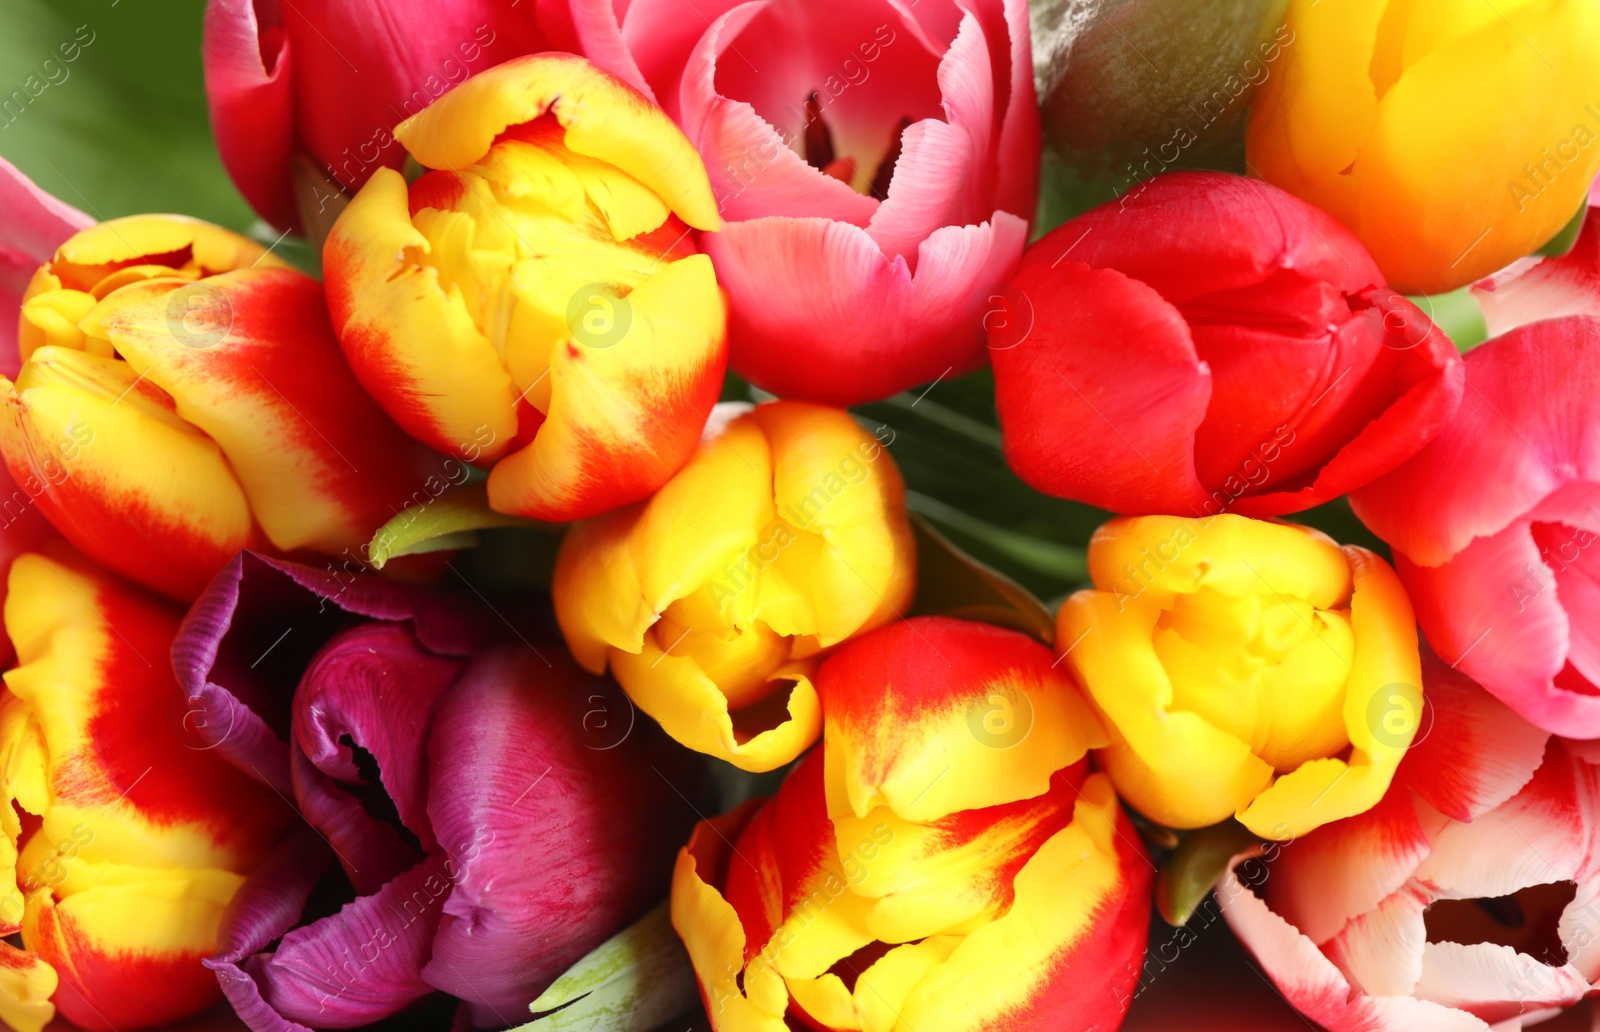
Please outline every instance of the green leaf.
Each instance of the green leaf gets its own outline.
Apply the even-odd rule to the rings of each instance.
[[[1445,294],[1412,296],[1407,299],[1417,305],[1452,342],[1463,353],[1484,342],[1488,336],[1487,325],[1482,310],[1473,296],[1469,286]]]
[[[513,1032],[647,1032],[694,1008],[699,1000],[695,976],[688,956],[671,925],[669,904],[664,902],[644,917],[588,954],[559,978],[529,1008],[543,1015]]]
[[[477,543],[475,531],[501,527],[556,528],[535,521],[496,512],[489,507],[485,482],[475,482],[454,488],[420,505],[408,507],[378,530],[368,546],[368,559],[374,568],[381,569],[394,557],[471,547]]]
[[[1161,866],[1157,881],[1156,905],[1163,918],[1174,927],[1184,925],[1215,885],[1231,858],[1248,849],[1257,839],[1237,821],[1230,820],[1186,834],[1177,848]]]
[[[926,519],[913,513],[912,521],[918,552],[917,590],[910,615],[940,615],[991,623],[1027,633],[1048,644],[1054,641],[1054,620],[1045,605],[1014,580],[967,555],[935,530]]]

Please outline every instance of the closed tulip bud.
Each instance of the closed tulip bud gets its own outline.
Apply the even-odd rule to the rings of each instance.
[[[553,580],[556,612],[569,646],[580,663],[597,674],[608,666],[631,699],[681,743],[753,771],[768,771],[791,761],[816,740],[822,725],[811,674],[819,654],[851,637],[892,620],[908,606],[914,588],[914,549],[900,474],[884,448],[845,411],[799,402],[776,402],[739,412],[739,405],[720,408],[691,461],[647,501],[574,526],[563,543]]]
[[[820,1030],[938,1029],[953,1032],[1005,1028],[1022,1032],[1058,1028],[1065,1013],[1080,1028],[1116,1027],[1125,1011],[1146,944],[1151,864],[1106,775],[1088,772],[1086,749],[1105,740],[1096,717],[1045,647],[1013,631],[944,618],[915,618],[863,635],[825,660],[817,676],[829,721],[823,747],[806,757],[773,799],[701,824],[677,860],[672,899],[673,922],[690,952],[714,1032],[783,1032],[788,1018]],[[990,720],[996,713],[1020,717],[1003,728]]]
[[[697,253],[691,229],[717,229],[719,220],[704,167],[688,141],[663,113],[622,82],[572,55],[542,54],[509,61],[468,81],[396,128],[395,136],[429,172],[411,185],[389,168],[378,170],[341,216],[324,249],[331,312],[345,351],[362,384],[408,432],[437,449],[494,465],[488,484],[490,503],[500,511],[550,520],[583,518],[643,498],[665,481],[690,455],[720,390],[725,364],[725,311],[709,258]]]
[[[59,530],[91,559],[175,599],[190,600],[235,552],[247,546],[333,554],[363,545],[425,479],[427,456],[362,393],[332,338],[320,285],[242,236],[185,217],[152,215],[113,220],[74,234],[34,276],[23,301],[19,334],[22,367],[13,380],[0,379],[0,450],[11,473]]]
[[[1412,608],[1393,569],[1365,548],[1339,546],[1313,529],[1226,514],[1206,519],[1151,517],[1113,519],[1090,540],[1089,561],[1094,587],[1069,597],[1058,614],[1058,644],[1113,732],[1113,743],[1096,756],[1124,799],[1153,820],[1174,828],[1197,828],[1236,816],[1255,834],[1279,841],[1367,810],[1382,796],[1419,723],[1422,698],[1418,641]]]
[[[57,1011],[82,1030],[128,1030],[162,1025],[201,1011],[221,998],[215,978],[201,963],[214,950],[223,911],[249,872],[285,828],[291,814],[272,794],[190,739],[168,654],[183,613],[173,606],[99,571],[64,547],[18,557],[11,571],[4,626],[20,658],[0,697],[0,828],[0,934],[21,934],[22,949],[0,944],[0,1020],[22,1032],[37,1032]]]
[[[1591,58],[1600,41],[1600,9],[1585,0],[1536,0],[1503,7],[1469,0],[1424,3],[1372,0],[1339,5],[1292,0],[1287,24],[1291,37],[1257,97],[1246,137],[1251,172],[1323,208],[1357,234],[1397,290],[1432,294],[1463,286],[1541,247],[1564,227],[1581,205],[1600,163],[1600,65]]]

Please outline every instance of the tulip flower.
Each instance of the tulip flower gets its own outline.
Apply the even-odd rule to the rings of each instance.
[[[429,172],[410,186],[393,170],[379,170],[338,220],[323,252],[330,307],[344,349],[363,385],[408,432],[443,451],[467,448],[494,466],[488,484],[490,503],[498,511],[555,521],[586,517],[648,496],[688,459],[720,391],[725,365],[725,313],[710,260],[696,252],[690,228],[715,229],[720,224],[702,164],[687,141],[665,116],[621,82],[572,55],[543,54],[510,61],[464,84],[396,129],[396,136]]]
[[[429,458],[362,393],[331,334],[321,286],[241,235],[179,216],[148,215],[112,220],[73,234],[35,273],[23,299],[19,333],[22,364],[14,379],[0,378],[0,451],[11,474],[64,536],[100,564],[178,600],[190,600],[236,551],[246,546],[334,554],[363,545],[427,479]]]
[[[1089,564],[1094,587],[1069,597],[1057,615],[1057,643],[1113,733],[1113,743],[1096,755],[1123,799],[1153,820],[1175,829],[1204,827],[1235,816],[1256,835],[1280,841],[1367,810],[1381,798],[1419,725],[1421,686],[1414,612],[1394,571],[1376,555],[1356,546],[1339,546],[1313,529],[1225,514],[1203,519],[1148,517],[1114,519],[1097,531],[1089,544]]]
[[[113,1032],[162,1026],[207,1009],[220,998],[215,978],[201,963],[215,948],[224,909],[293,817],[280,800],[190,739],[168,655],[182,611],[101,571],[59,544],[17,558],[10,572],[4,627],[19,656],[0,694],[0,828],[0,935],[21,934],[21,947],[0,943],[0,1021],[20,1032],[38,1032],[57,1012],[85,1032]]]
[[[556,614],[577,662],[597,675],[608,667],[632,700],[680,743],[751,771],[769,771],[796,759],[822,731],[812,674],[819,653],[901,615],[913,595],[915,554],[899,472],[883,447],[845,412],[801,402],[776,402],[756,407],[720,405],[698,451],[685,467],[649,500],[573,526],[562,543],[553,581]]]
[[[15,377],[20,365],[16,332],[23,293],[34,272],[68,238],[93,222],[88,216],[44,193],[6,160],[0,158],[0,209],[9,215],[0,229],[0,376]],[[12,561],[19,555],[36,549],[50,534],[49,525],[35,501],[43,491],[43,483],[27,479],[19,485],[0,462],[0,587],[5,583]],[[0,634],[0,669],[10,668],[16,656],[8,640]]]
[[[1010,0],[921,0],[919,7],[886,0],[821,5],[807,0],[776,0],[756,6],[713,0],[687,18],[678,0],[636,0],[624,5],[568,0],[550,5],[546,29],[555,44],[584,54],[663,106],[702,154],[726,225],[701,240],[729,297],[730,361],[740,375],[777,395],[843,405],[877,400],[914,385],[983,365],[983,331],[989,298],[1022,254],[1037,195],[1039,136],[1026,5]]]
[[[1115,1028],[1121,1021],[1145,946],[1153,869],[1105,774],[1089,772],[1085,752],[1102,734],[1094,715],[1043,646],[1011,630],[927,616],[896,623],[850,642],[823,662],[817,678],[828,722],[823,747],[804,758],[774,798],[701,823],[679,857],[672,892],[672,919],[690,952],[714,1032],[777,1032],[799,1026],[821,1029],[1055,1030],[1069,1014],[1074,1028]]]
[[[1462,677],[1437,664],[1426,675],[1431,733],[1411,750],[1383,801],[1367,814],[1324,828],[1280,848],[1271,863],[1240,856],[1216,891],[1227,920],[1289,1003],[1330,1032],[1410,1032],[1417,1029],[1483,1032],[1529,1028],[1600,989],[1596,979],[1596,901],[1600,888],[1593,852],[1598,829],[1592,802],[1600,776],[1590,750],[1546,736]]]
[[[589,677],[542,634],[527,636],[486,600],[266,559],[247,551],[235,559],[198,600],[173,648],[179,678],[204,743],[293,802],[307,824],[245,882],[219,933],[219,951],[208,961],[234,1009],[253,1029],[349,1028],[389,1017],[442,992],[461,1000],[459,1020],[480,1027],[509,1026],[563,970],[656,904],[667,888],[672,853],[706,801],[704,771],[634,715],[616,686]]]
[[[1395,288],[1411,293],[1441,293],[1467,284],[1541,247],[1566,225],[1583,202],[1600,164],[1600,67],[1590,56],[1600,44],[1600,10],[1583,0],[1539,0],[1507,6],[1464,3],[1420,5],[1392,0],[1369,0],[1353,6],[1291,0],[1287,21],[1294,38],[1258,92],[1247,133],[1247,161],[1254,174],[1326,210],[1359,237]]]
[[[439,4],[421,0],[388,1],[381,6],[351,0],[209,0],[205,17],[203,56],[211,123],[223,163],[243,195],[263,218],[284,230],[304,228],[296,190],[296,164],[334,185],[325,192],[357,190],[377,168],[401,168],[405,156],[390,131],[396,122],[425,108],[453,86],[512,57],[545,49],[532,12],[485,0]],[[328,198],[314,196],[313,223]]]
[[[1600,318],[1571,316],[1528,323],[1467,353],[1465,367],[1466,394],[1456,414],[1436,440],[1403,467],[1351,496],[1356,514],[1390,546],[1429,645],[1451,665],[1474,679],[1529,721],[1557,734],[1584,739],[1600,737],[1600,595],[1600,555],[1594,547],[1600,532]]]
[[[1007,461],[1024,480],[1041,491],[1126,514],[1273,516],[1331,501],[1416,454],[1453,411],[1461,390],[1456,349],[1412,304],[1388,289],[1361,245],[1327,215],[1270,186],[1223,173],[1171,173],[1066,224],[1035,243],[1009,286],[989,336]]]
[[[1592,191],[1584,223],[1571,250],[1560,257],[1532,257],[1523,259],[1475,284],[1471,294],[1482,310],[1489,336],[1500,336],[1528,322],[1568,315],[1586,315],[1600,317],[1600,217],[1595,210],[1600,204],[1600,182]]]

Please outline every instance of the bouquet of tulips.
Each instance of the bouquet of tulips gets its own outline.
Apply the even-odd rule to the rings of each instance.
[[[1600,261],[1600,10],[1595,0],[854,0],[207,0],[154,12],[188,91],[140,114],[159,69],[115,73],[136,16],[52,0],[0,11],[0,58],[49,42],[1,77],[0,228],[0,1021],[12,1029],[511,1029],[533,1032],[1029,1032],[1197,1027],[1513,1032],[1552,1018],[1585,1028],[1600,980]]]

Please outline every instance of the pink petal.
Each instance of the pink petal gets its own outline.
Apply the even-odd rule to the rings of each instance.
[[[651,83],[642,75],[629,46],[624,40],[614,0],[536,0],[537,20],[548,39],[551,49],[579,54],[631,85],[652,102],[658,102],[658,94],[653,91]],[[679,24],[691,30],[703,30],[706,24],[700,17],[679,17]]]
[[[548,661],[520,643],[478,656],[439,705],[430,742],[430,812],[453,886],[424,976],[430,984],[465,999],[478,1026],[510,1025],[558,974],[666,895],[674,854],[701,813],[709,809],[701,766],[631,710],[619,690],[582,672],[564,653],[549,650]],[[598,705],[619,720],[621,739],[594,743],[573,732]]]
[[[17,329],[22,295],[35,271],[68,237],[94,223],[92,218],[43,191],[4,158],[0,158],[0,211],[6,214],[0,222],[0,375],[14,378],[20,366],[17,345]]]
[[[763,10],[766,3],[744,3],[719,17],[694,48],[681,80],[681,126],[704,159],[723,219],[737,221],[765,216],[818,217],[865,226],[880,203],[808,164],[748,102],[723,97],[716,88],[717,63],[750,19]]]
[[[1553,733],[1585,738],[1600,736],[1600,696],[1567,690],[1554,681],[1566,662],[1569,623],[1528,523],[1520,521],[1490,537],[1477,539],[1443,566],[1417,566],[1397,551],[1394,562],[1413,602],[1419,623],[1430,645],[1441,658],[1483,686],[1528,721]]]
[[[1542,763],[1549,733],[1527,722],[1464,674],[1449,668],[1428,652],[1424,657],[1425,711],[1416,737],[1396,774],[1396,783],[1408,787],[1445,815],[1457,821],[1471,821],[1505,802],[1525,786]]]
[[[1351,496],[1356,513],[1375,533],[1419,565],[1436,566],[1450,559],[1476,538],[1498,533],[1569,481],[1600,481],[1600,319],[1569,317],[1530,324],[1468,352],[1464,365],[1466,388],[1460,406],[1438,437],[1412,460]]]
[[[1586,222],[1572,251],[1562,257],[1526,259],[1473,285],[1472,295],[1483,311],[1489,333],[1494,338],[1533,321],[1571,315],[1600,316],[1600,214],[1591,206]]]
[[[294,98],[291,86],[291,45],[281,26],[272,27],[265,46],[254,0],[210,0],[206,8],[202,51],[211,124],[223,165],[253,208],[272,224],[288,229],[299,229],[299,212],[291,184],[290,167],[295,147]]]
[[[1401,890],[1382,901],[1376,908],[1356,916],[1331,940],[1322,946],[1323,952],[1360,991],[1371,996],[1411,996],[1421,974],[1426,933],[1422,915],[1428,903],[1410,892]]]
[[[1416,997],[1468,1012],[1490,1023],[1530,1017],[1544,1009],[1569,1007],[1589,994],[1589,984],[1571,966],[1551,967],[1510,947],[1488,943],[1464,945],[1450,942],[1428,943],[1424,951],[1421,977],[1416,988]]]
[[[291,765],[294,804],[301,816],[330,846],[357,894],[370,895],[394,878],[417,864],[424,856],[413,841],[408,841],[397,827],[370,812],[364,800],[315,767],[296,746],[292,746]]]
[[[748,6],[759,9],[768,0],[695,0],[700,17],[685,18],[681,5],[668,0],[632,0],[622,16],[621,37],[642,78],[671,117],[686,126],[686,116],[692,117],[696,110],[688,104],[679,106],[680,83],[703,58],[690,56],[692,51],[705,55],[707,38],[725,34],[729,39],[715,41],[712,61],[744,24],[740,20],[736,29],[727,17],[730,12]]]
[[[913,385],[968,371],[983,362],[981,305],[1010,271],[1025,244],[1026,222],[1005,212],[995,212],[989,224],[938,229],[920,245],[915,276],[903,260],[887,258],[861,228],[825,220],[766,218],[731,225],[702,239],[731,301],[729,337],[733,369],[757,385],[782,396],[847,405],[882,398]]]
[[[1003,0],[1010,45],[1010,81],[999,138],[997,159],[998,177],[994,203],[1004,210],[1029,218],[1037,204],[1041,129],[1032,66],[1028,4],[1025,0]]]
[[[1369,997],[1354,991],[1335,965],[1316,948],[1312,941],[1277,914],[1239,880],[1234,868],[1243,857],[1236,859],[1217,886],[1219,898],[1225,899],[1224,912],[1230,926],[1257,960],[1275,986],[1301,1014],[1333,1032],[1488,1032],[1486,1024],[1466,1014],[1404,996]]]

